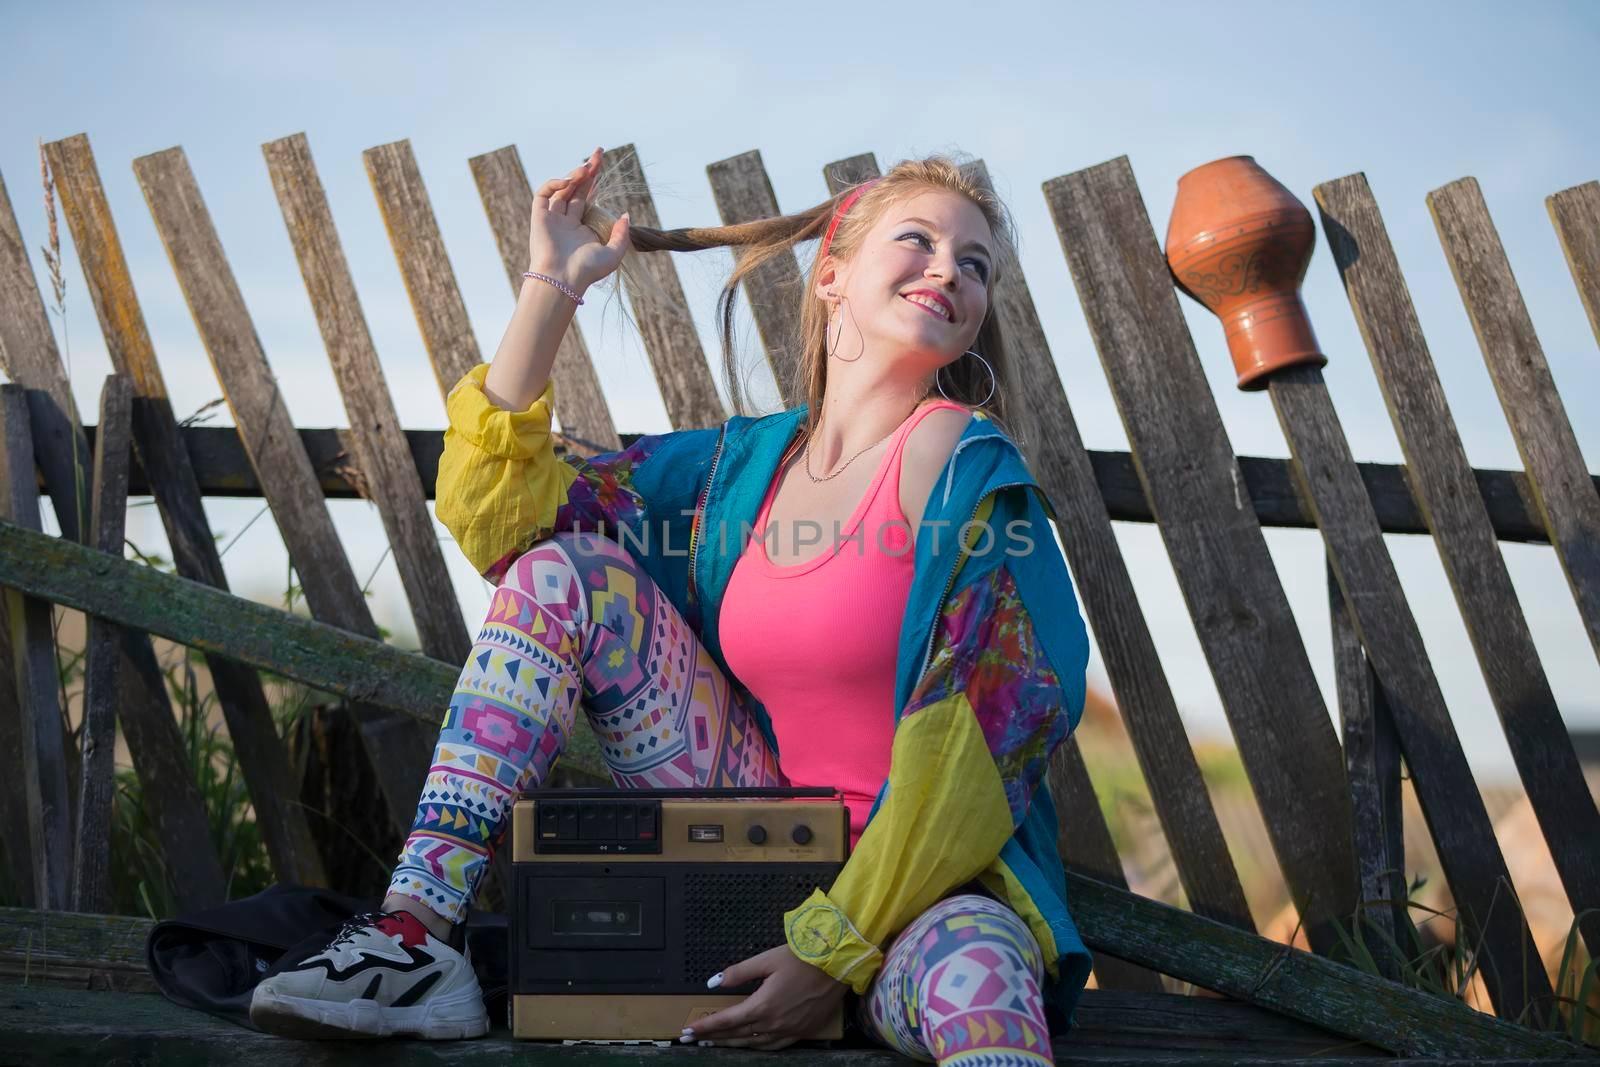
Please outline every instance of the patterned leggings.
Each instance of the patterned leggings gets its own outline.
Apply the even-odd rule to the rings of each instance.
[[[621,544],[591,532],[564,532],[538,543],[514,562],[497,590],[447,709],[416,815],[388,888],[460,922],[507,828],[515,796],[545,781],[573,732],[581,704],[616,784],[630,788],[789,785],[754,721],[690,626]],[[1007,1067],[1051,1063],[1041,992],[1041,952],[1026,925],[1004,904],[968,893],[940,900],[898,935],[857,1013],[857,1022],[879,1042],[919,1059]]]

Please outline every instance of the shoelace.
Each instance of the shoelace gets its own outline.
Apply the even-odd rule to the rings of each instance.
[[[330,947],[353,939],[354,935],[367,926],[375,926],[378,922],[392,914],[380,911],[374,911],[356,915],[343,923],[330,943]]]

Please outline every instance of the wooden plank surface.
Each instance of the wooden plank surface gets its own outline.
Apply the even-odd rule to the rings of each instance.
[[[364,479],[367,499],[377,506],[417,630],[421,648],[432,658],[458,663],[466,661],[471,643],[423,490],[344,256],[331,211],[304,134],[295,134],[263,145],[269,171],[349,419],[355,461]]]
[[[71,905],[75,912],[104,912],[109,910],[111,895],[109,864],[115,764],[117,690],[120,678],[118,646],[125,636],[120,626],[92,616],[87,620],[78,796]],[[103,429],[94,448],[90,545],[100,551],[121,555],[125,536],[126,490],[131,442],[132,381],[114,373],[107,378],[101,392],[99,424]]]
[[[240,291],[183,150],[177,147],[135,159],[134,169],[188,305],[296,571],[309,609],[317,619],[372,639],[379,635],[363,594],[338,538],[309,460],[301,447],[277,380],[269,366]],[[403,836],[409,829],[431,754],[432,740],[403,716],[359,703],[352,708],[396,830]]]
[[[1329,563],[1328,580],[1334,672],[1346,771],[1352,800],[1352,820],[1358,869],[1360,907],[1350,932],[1365,944],[1383,976],[1397,981],[1400,976],[1399,961],[1390,945],[1409,945],[1405,916],[1408,888],[1405,876],[1400,751],[1383,692],[1354,628],[1346,600]]]
[[[1331,925],[1354,913],[1356,876],[1343,758],[1296,624],[1252,508],[1246,504],[1240,472],[1177,302],[1175,289],[1126,157],[1046,182],[1045,194],[1145,487],[1291,893],[1314,949],[1328,953],[1338,944]]]
[[[1590,181],[1546,197],[1547,208],[1596,338],[1600,342],[1600,181]]]
[[[1435,539],[1459,609],[1525,789],[1575,914],[1600,908],[1600,816],[1545,673],[1488,515],[1473,487],[1475,481],[1376,201],[1362,173],[1317,186],[1314,192],[1323,216],[1323,225],[1407,461],[1406,470]],[[1580,929],[1591,954],[1600,954],[1600,909],[1582,919]]]
[[[524,283],[543,284],[521,276],[529,267],[530,220],[533,202],[533,189],[514,146],[507,147],[471,158],[469,162],[515,299]],[[555,414],[563,433],[592,444],[598,451],[615,451],[623,447],[576,318],[560,341],[551,372],[554,389]]]
[[[794,253],[790,252],[774,256],[755,270],[741,283],[784,408],[792,408],[806,402],[806,383],[799,379],[800,363],[799,341],[803,292],[802,270]],[[707,171],[720,218],[726,226],[777,217],[781,212],[758,149],[709,164]],[[730,250],[738,262],[744,250],[737,247]]]
[[[461,668],[371,638],[261,604],[131,561],[114,558],[70,542],[0,520],[0,584],[193,647],[357,701],[394,710],[437,730]],[[576,731],[560,764],[599,775],[606,772],[593,731]]]
[[[45,145],[84,277],[114,369],[133,380],[132,431],[135,453],[129,491],[155,497],[178,574],[227,590],[227,580],[201,499],[202,491],[171,406],[90,144],[81,133]],[[252,668],[210,657],[206,663],[274,871],[281,880],[323,886],[327,879],[259,678]],[[184,800],[158,798],[184,763],[164,680],[146,639],[130,637],[124,644],[122,720],[148,800],[177,841],[204,841],[205,814],[191,780]],[[180,879],[180,895],[192,891],[205,900],[223,898],[221,866],[212,849],[189,845],[195,856],[168,857],[169,864],[200,863],[205,869],[187,871]],[[242,468],[250,469],[236,430],[228,428]]]
[[[70,904],[72,834],[59,682],[50,603],[8,585],[4,590],[20,709],[23,776],[18,786],[25,795],[31,847],[31,867],[34,898],[42,909],[65,910]],[[41,531],[39,500],[34,480],[35,450],[30,427],[30,411],[24,388],[14,383],[0,384],[0,472],[4,478],[4,496],[0,500],[5,519],[31,531]]]
[[[629,251],[619,272],[646,353],[649,359],[673,430],[718,427],[727,418],[689,310],[671,253]],[[614,169],[625,192],[620,208],[629,212],[633,225],[659,229],[661,225],[634,145],[628,144],[604,152],[602,169]]]
[[[371,1057],[364,1047],[333,1041],[296,1041],[259,1033],[154,996],[118,990],[103,992],[10,984],[0,987],[0,1012],[16,1022],[12,1032],[43,1062],[76,1063],[88,1059],[179,1065],[240,1061],[259,1067],[348,1064]],[[1371,1064],[1380,1052],[1239,1003],[1199,997],[1119,994],[1089,990],[1080,1005],[1077,1028],[1053,1042],[1054,1063],[1139,1066],[1176,1063],[1208,1065],[1293,1062],[1304,1067],[1338,1067]],[[639,1045],[573,1045],[515,1040],[497,1019],[487,1036],[470,1043],[397,1039],[383,1042],[380,1054],[394,1067],[428,1064],[523,1067],[649,1067],[686,1062],[721,1067],[758,1067],[776,1062],[794,1062],[823,1067],[904,1067],[908,1059],[863,1039],[830,1047],[803,1045],[788,1050],[786,1059],[775,1061],[772,1054],[751,1049]],[[1465,1061],[1431,1057],[1410,1061],[1425,1066]],[[1473,1059],[1473,1065],[1527,1062]]]
[[[1542,516],[1595,653],[1600,657],[1600,496],[1592,491],[1592,482],[1508,260],[1475,178],[1467,177],[1435,190],[1426,197],[1442,244],[1532,486],[1538,510]]]
[[[1551,987],[1521,909],[1491,821],[1467,761],[1411,609],[1355,469],[1349,446],[1318,367],[1302,365],[1283,369],[1269,376],[1266,386],[1307,497],[1312,501],[1330,560],[1350,610],[1350,620],[1381,683],[1413,783],[1460,916],[1487,962],[1478,969],[1499,1015],[1508,1018],[1538,1017],[1550,1007]]]
[[[1092,948],[1111,941],[1147,958],[1182,958],[1185,970],[1213,963],[1208,979],[1238,989],[1240,1004],[1206,998],[1085,991],[1079,1007],[1080,1027],[1055,1048],[1058,1058],[1071,1063],[1081,1046],[1120,1045],[1122,1062],[1148,1062],[1165,1054],[1189,1057],[1222,1052],[1232,1064],[1287,1057],[1370,1056],[1375,1048],[1413,1057],[1470,1057],[1474,1061],[1571,1057],[1582,1052],[1567,1041],[1476,1012],[1454,1000],[1423,993],[1069,873],[1069,890],[1084,929],[1097,929]],[[102,916],[46,915],[21,909],[0,909],[0,960],[11,963],[24,945],[41,945],[41,957],[61,967],[95,957],[112,961],[129,958],[141,935],[141,920]],[[57,1032],[71,1032],[61,1024],[86,1015],[107,1016],[116,1000],[50,1002],[106,1004],[104,1011],[33,1010],[17,1016],[52,1021]],[[401,1042],[386,1045],[393,1058],[411,1049],[455,1048],[476,1059],[494,1043]],[[695,1055],[698,1049],[629,1049],[629,1054]],[[736,1062],[737,1051],[718,1049],[715,1062]],[[121,1033],[138,1033],[139,1023],[121,1018]],[[192,1021],[209,1017],[190,1010],[170,1018]],[[1341,1034],[1356,1041],[1316,1045]],[[579,1055],[584,1045],[560,1049],[567,1056]],[[524,1055],[544,1046],[520,1042]],[[234,1034],[260,1035],[223,1023]],[[1262,1007],[1283,1017],[1264,1017]]]
[[[425,185],[409,141],[402,140],[364,150],[363,161],[442,397],[482,359]]]

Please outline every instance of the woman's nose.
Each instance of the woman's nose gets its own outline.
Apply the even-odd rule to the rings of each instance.
[[[931,262],[924,273],[930,277],[936,277],[942,280],[948,285],[954,286],[958,282],[960,275],[959,270],[952,258],[942,257],[936,257]]]

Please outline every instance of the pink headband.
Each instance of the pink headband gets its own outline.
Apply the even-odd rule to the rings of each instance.
[[[834,214],[820,248],[819,260],[827,255],[834,235],[843,217],[864,192],[881,179],[874,178],[857,186],[849,192],[842,201]]]

